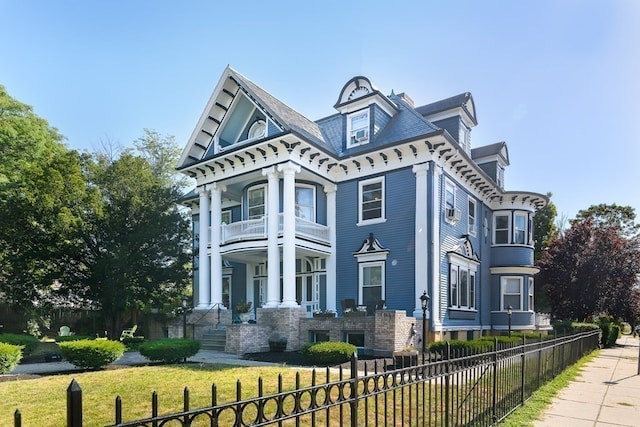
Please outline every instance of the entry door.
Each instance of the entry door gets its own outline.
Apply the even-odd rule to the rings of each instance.
[[[307,316],[311,317],[313,312],[314,311],[319,309],[319,281],[314,279],[314,274],[304,274],[296,276],[296,297],[298,304],[300,304],[306,312]]]

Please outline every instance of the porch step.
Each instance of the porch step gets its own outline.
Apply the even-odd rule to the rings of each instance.
[[[201,344],[201,348],[207,350],[211,350],[224,352],[226,344],[226,329],[208,329],[204,334],[200,340]]]

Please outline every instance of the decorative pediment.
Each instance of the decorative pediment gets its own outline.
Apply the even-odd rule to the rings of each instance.
[[[369,233],[369,238],[364,240],[359,250],[354,252],[353,256],[357,258],[359,262],[368,261],[373,261],[386,260],[389,250],[383,247],[378,240],[374,237],[373,233]]]
[[[479,262],[479,258],[475,252],[474,252],[472,244],[468,236],[465,235],[454,245],[447,251],[448,255],[457,255],[462,257],[468,260]]]

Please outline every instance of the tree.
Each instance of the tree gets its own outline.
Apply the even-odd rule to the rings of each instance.
[[[557,210],[555,204],[551,201],[552,193],[548,192],[549,203],[542,208],[537,209],[535,215],[533,224],[535,241],[534,244],[534,259],[537,261],[540,257],[544,248],[546,248],[551,240],[557,235],[558,231],[556,224]],[[549,308],[545,292],[542,286],[535,286],[534,295],[537,309],[541,311],[546,312]]]
[[[85,168],[89,185],[97,190],[100,199],[91,208],[91,218],[86,222],[82,238],[84,250],[77,258],[74,286],[76,293],[99,302],[103,314],[110,322],[110,331],[117,331],[126,316],[131,316],[134,323],[138,311],[161,306],[168,301],[176,298],[184,291],[189,279],[190,244],[189,221],[176,202],[182,194],[178,186],[154,168],[154,163],[130,151],[126,151],[115,160],[107,156],[96,155],[85,158]]]
[[[634,299],[636,279],[640,273],[640,248],[637,238],[626,237],[618,226],[597,224],[590,218],[574,220],[564,236],[559,235],[551,241],[548,247],[543,253],[538,263],[541,270],[537,280],[545,288],[553,316],[562,319],[583,320],[603,312],[620,319],[632,320],[635,315]]]
[[[14,99],[0,85],[0,298],[17,308],[28,311],[41,310],[46,306],[52,283],[64,275],[67,267],[64,261],[65,255],[76,244],[70,236],[82,225],[83,204],[89,193],[84,183],[80,156],[77,152],[68,150],[62,142],[64,138],[43,119],[34,114],[30,107]]]
[[[589,219],[593,221],[594,226],[599,227],[614,227],[619,229],[624,236],[629,237],[639,236],[640,232],[640,224],[635,223],[636,216],[634,208],[629,206],[621,206],[614,203],[610,205],[605,204],[593,205],[585,210],[580,210],[575,218],[572,222]]]

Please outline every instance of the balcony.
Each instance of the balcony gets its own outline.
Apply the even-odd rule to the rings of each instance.
[[[221,225],[221,244],[236,242],[247,240],[266,239],[268,236],[268,216],[260,217],[262,218],[235,222]],[[325,244],[330,244],[329,228],[327,226],[296,217],[295,226],[296,237],[302,238],[313,241]],[[283,214],[278,214],[278,236],[282,236],[283,232]]]

